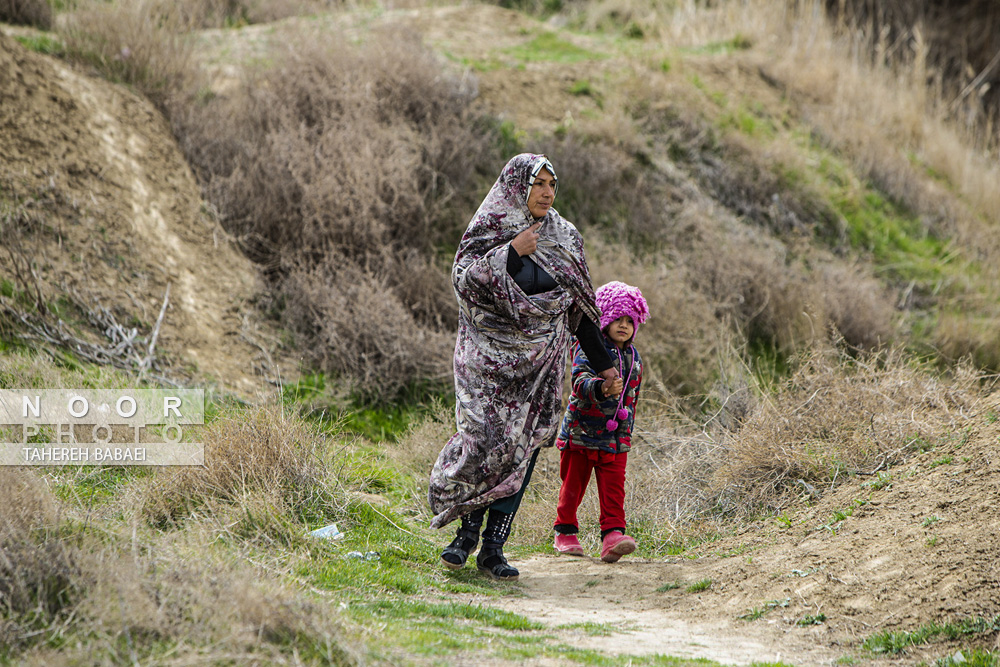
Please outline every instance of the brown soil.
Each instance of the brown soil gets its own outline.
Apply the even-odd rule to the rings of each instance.
[[[245,326],[242,314],[255,289],[255,270],[204,211],[199,188],[162,115],[146,100],[119,86],[73,68],[56,59],[29,52],[8,35],[0,34],[0,185],[8,202],[12,193],[18,200],[43,210],[48,231],[28,240],[49,299],[74,291],[87,306],[108,308],[122,325],[136,326],[144,336],[151,333],[170,284],[169,304],[155,346],[169,376],[214,383],[250,395],[260,385],[263,358],[253,325]]]

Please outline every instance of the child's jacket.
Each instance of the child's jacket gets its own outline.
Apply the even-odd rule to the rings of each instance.
[[[613,453],[626,452],[630,449],[636,402],[642,379],[642,364],[640,356],[633,345],[628,345],[622,353],[618,353],[616,346],[607,336],[602,336],[605,346],[625,384],[622,405],[628,412],[627,418],[619,420],[615,415],[618,408],[618,396],[604,397],[602,389],[603,381],[592,368],[578,342],[573,345],[574,358],[572,368],[572,395],[564,416],[556,443],[558,448],[597,449]],[[608,431],[607,422],[612,419],[619,422],[615,431]]]

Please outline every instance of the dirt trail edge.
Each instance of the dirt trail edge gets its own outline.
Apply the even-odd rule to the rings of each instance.
[[[516,563],[521,572],[522,598],[506,598],[499,602],[482,601],[526,616],[562,633],[561,640],[570,645],[613,655],[662,655],[687,658],[706,658],[728,665],[744,665],[765,661],[787,661],[799,665],[830,665],[845,652],[825,647],[819,635],[825,630],[791,626],[776,619],[763,620],[761,625],[745,623],[741,629],[721,614],[714,619],[704,617],[710,603],[702,594],[685,592],[683,588],[661,592],[655,590],[663,584],[702,578],[711,574],[711,562],[626,560],[611,566],[591,557],[577,558],[542,555]],[[594,633],[595,625],[604,626]]]

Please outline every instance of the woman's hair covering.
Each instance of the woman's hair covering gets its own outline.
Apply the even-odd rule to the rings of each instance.
[[[619,281],[612,281],[598,288],[596,292],[597,305],[601,312],[600,321],[600,327],[603,331],[609,324],[623,316],[630,316],[636,326],[645,322],[649,314],[648,305],[639,288],[631,286]]]
[[[534,160],[528,181],[528,189],[525,198],[526,202],[530,197],[530,193],[536,178],[542,169],[548,170],[555,181],[554,196],[558,193],[558,177],[554,168],[549,160],[543,155],[540,160]]]
[[[592,283],[585,257],[583,239],[574,225],[562,217],[555,208],[550,208],[545,217],[537,221],[532,216],[527,205],[528,190],[536,175],[544,166],[555,176],[555,171],[546,155],[522,153],[510,159],[470,222],[460,243],[453,269],[453,281],[460,300],[473,297],[462,293],[461,276],[472,263],[484,257],[490,250],[510,243],[518,234],[537,222],[542,222],[537,248],[532,257],[555,281],[573,296],[575,305],[593,321],[597,321],[599,313],[596,307]]]

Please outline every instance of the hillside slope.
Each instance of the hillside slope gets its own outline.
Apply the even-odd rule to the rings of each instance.
[[[158,317],[169,284],[171,293],[155,349],[163,360],[162,371],[175,378],[199,378],[250,394],[259,383],[260,349],[251,342],[252,329],[244,331],[241,309],[254,292],[254,270],[204,210],[199,188],[164,119],[148,102],[122,87],[70,67],[56,59],[28,51],[11,38],[0,33],[0,196],[11,209],[19,205],[35,213],[39,224],[22,230],[26,253],[34,263],[45,297],[54,302],[73,296],[73,302],[82,308],[107,309],[124,328],[135,327],[148,338]],[[2,265],[5,280],[13,280],[14,268],[9,262]],[[77,325],[86,327],[82,314]]]

